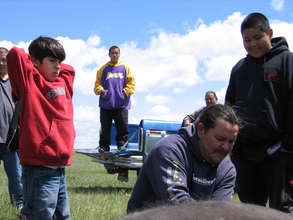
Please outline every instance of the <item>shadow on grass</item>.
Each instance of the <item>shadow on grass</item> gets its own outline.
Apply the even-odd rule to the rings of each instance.
[[[104,187],[100,186],[90,187],[84,187],[80,186],[82,187],[67,187],[68,191],[71,191],[77,193],[114,193],[112,192],[118,193],[116,192],[130,193],[132,189],[132,187],[110,187],[112,186]]]

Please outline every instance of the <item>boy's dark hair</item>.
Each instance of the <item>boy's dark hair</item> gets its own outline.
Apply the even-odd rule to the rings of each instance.
[[[7,53],[8,53],[8,49],[3,47],[0,47],[0,54]]]
[[[252,13],[246,16],[241,25],[241,32],[242,34],[244,30],[250,28],[257,28],[264,32],[268,34],[270,29],[270,25],[268,20],[266,16],[260,13],[255,12],[257,13]]]
[[[42,60],[46,57],[50,57],[58,59],[60,62],[64,61],[66,56],[63,46],[56,40],[52,38],[41,36],[34,40],[33,40],[29,46],[29,54],[40,61],[41,64],[42,62]]]
[[[205,97],[206,96],[211,93],[211,95],[212,93],[217,100],[218,100],[218,98],[215,92],[213,91],[208,91],[205,93]]]
[[[215,128],[217,119],[219,118],[224,120],[228,122],[232,125],[238,125],[240,128],[240,121],[231,107],[227,105],[217,104],[216,105],[210,106],[205,108],[200,112],[198,121],[197,123],[201,122],[204,126],[205,131],[207,131],[212,128]]]
[[[114,45],[110,47],[109,50],[109,55],[112,49],[118,49],[120,53],[120,48],[118,46]]]

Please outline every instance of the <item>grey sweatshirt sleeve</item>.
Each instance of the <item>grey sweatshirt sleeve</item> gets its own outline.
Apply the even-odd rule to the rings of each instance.
[[[183,121],[188,120],[191,122],[194,122],[197,118],[198,117],[200,112],[201,112],[202,109],[198,110],[197,110],[193,112],[193,113],[186,116],[183,120]]]

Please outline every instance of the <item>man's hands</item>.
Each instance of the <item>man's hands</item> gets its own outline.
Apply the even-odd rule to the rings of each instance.
[[[101,95],[102,98],[105,99],[107,98],[108,90],[103,90],[100,95]],[[123,92],[123,96],[122,98],[124,101],[127,97],[127,96],[123,90],[122,94]]]
[[[106,99],[108,91],[109,90],[103,90],[101,93],[101,97],[104,99]]]
[[[105,99],[106,99],[107,95],[107,93],[103,93],[105,94],[102,94],[102,98]]]
[[[185,127],[190,125],[190,122],[187,118],[185,121],[184,119],[183,126]]]

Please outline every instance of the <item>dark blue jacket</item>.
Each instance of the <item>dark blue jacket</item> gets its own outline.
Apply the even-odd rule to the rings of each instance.
[[[217,166],[212,166],[201,156],[198,141],[195,125],[191,125],[180,129],[178,133],[167,137],[160,140],[152,150],[146,159],[133,190],[132,194],[128,203],[127,212],[131,212],[152,206],[156,203],[179,203],[187,201],[202,200],[231,200],[233,195],[233,190],[236,177],[236,170],[229,157],[227,157]]]

